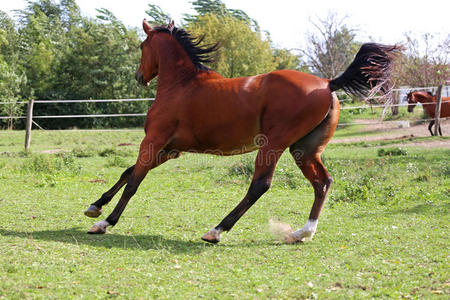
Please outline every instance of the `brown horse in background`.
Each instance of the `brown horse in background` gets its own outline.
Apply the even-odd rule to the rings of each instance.
[[[433,137],[434,133],[432,128],[435,123],[435,119],[436,105],[437,101],[435,95],[428,91],[414,91],[407,94],[408,104],[409,102],[408,108],[408,112],[413,112],[414,108],[418,102],[422,103],[423,108],[428,116],[432,119],[429,124],[428,129]],[[450,117],[450,97],[442,97],[440,118]],[[438,130],[441,137],[442,133],[440,125],[439,124]]]
[[[85,214],[90,217],[98,217],[102,212],[101,208],[125,185],[125,189],[116,207],[106,219],[97,223],[90,229],[88,233],[105,233],[107,226],[114,226],[141,182],[149,171],[170,159],[179,157],[183,151],[221,155],[233,155],[258,150],[253,177],[246,196],[219,224],[204,235],[201,239],[214,243],[219,242],[222,231],[229,231],[244,214],[269,188],[277,162],[285,149],[289,148],[296,163],[313,187],[315,196],[309,219],[303,228],[290,234],[285,239],[292,242],[311,239],[316,230],[318,219],[328,190],[332,182],[332,178],[323,165],[320,157],[336,128],[338,122],[340,106],[334,91],[341,89],[351,94],[363,96],[373,95],[377,91],[388,92],[387,82],[390,77],[392,59],[399,47],[374,44],[364,44],[346,71],[336,79],[331,80],[292,70],[275,71],[265,74],[240,78],[225,78],[201,64],[211,61],[211,56],[218,46],[200,46],[201,39],[194,38],[186,31],[171,25],[152,28],[144,19],[143,28],[148,37],[141,44],[142,54],[141,63],[135,75],[137,81],[146,87],[153,78],[158,77],[156,100],[148,111],[145,126],[145,137],[142,142],[136,164],[125,171],[115,185],[88,208]]]

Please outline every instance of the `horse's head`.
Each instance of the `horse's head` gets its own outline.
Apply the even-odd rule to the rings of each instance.
[[[412,91],[407,94],[408,106],[408,112],[412,113],[414,109],[417,104],[417,100],[415,96],[414,95],[415,92],[412,92]]]
[[[158,55],[156,47],[152,43],[155,32],[145,19],[143,21],[143,30],[147,34],[147,38],[140,45],[142,53],[141,58],[141,62],[139,67],[135,74],[136,80],[141,84],[145,86],[149,85],[150,81],[158,75]],[[174,25],[173,21],[166,27],[170,30]]]

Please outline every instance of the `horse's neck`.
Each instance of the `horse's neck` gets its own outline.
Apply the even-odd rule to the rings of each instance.
[[[435,97],[429,95],[425,95],[427,96],[423,98],[422,97],[418,99],[422,104],[424,109],[428,115],[429,116],[433,118],[435,114],[436,104],[436,102]]]
[[[173,89],[182,82],[184,84],[188,81],[196,79],[201,80],[224,78],[221,75],[211,70],[212,71],[197,70],[189,57],[183,49],[176,45],[171,45],[166,40],[165,44],[161,44],[159,49],[158,82],[157,90],[164,93]]]
[[[172,85],[185,80],[195,75],[196,70],[195,67],[188,56],[185,52],[181,47],[177,45],[172,45],[173,41],[165,41],[160,43],[159,47],[158,78],[158,87],[167,85],[172,86]]]
[[[422,96],[418,97],[417,96],[418,101],[422,103],[425,103],[436,102],[435,96],[431,96],[431,95],[424,93],[419,94]]]

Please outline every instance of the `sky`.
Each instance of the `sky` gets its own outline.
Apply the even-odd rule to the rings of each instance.
[[[323,19],[330,13],[336,13],[339,18],[345,18],[344,23],[350,28],[358,29],[357,40],[361,42],[379,42],[387,44],[403,42],[405,31],[416,37],[428,33],[443,38],[450,33],[450,22],[448,16],[450,1],[440,0],[408,0],[377,0],[372,2],[361,0],[274,0],[222,0],[228,8],[241,9],[258,22],[262,30],[268,31],[275,46],[291,49],[304,48],[307,33],[313,31],[314,27],[311,22]],[[190,0],[76,0],[84,15],[95,17],[97,8],[106,8],[112,11],[122,22],[131,27],[141,27],[142,19],[146,17],[145,11],[150,3],[158,5],[175,20],[175,24],[180,24],[183,14],[194,13]],[[26,0],[0,0],[0,10],[4,10],[13,16],[12,10],[24,8]]]

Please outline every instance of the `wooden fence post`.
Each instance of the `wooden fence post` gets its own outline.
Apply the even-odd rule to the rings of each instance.
[[[27,115],[26,126],[25,145],[25,151],[29,151],[28,150],[30,146],[31,133],[33,121],[33,111],[34,101],[32,98],[28,103]]]
[[[436,136],[438,135],[438,131],[440,124],[441,103],[442,101],[442,90],[443,86],[442,84],[438,86],[436,93],[436,101],[435,116],[435,120],[434,135]]]
[[[398,115],[399,111],[399,107],[398,104],[400,104],[400,91],[394,91],[392,96],[393,98],[392,104],[394,104],[391,107],[392,115]]]

